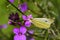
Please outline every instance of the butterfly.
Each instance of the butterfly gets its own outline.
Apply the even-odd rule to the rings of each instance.
[[[55,21],[53,19],[43,18],[33,18],[31,19],[32,25],[33,23],[36,27],[46,29],[50,28],[50,25]]]

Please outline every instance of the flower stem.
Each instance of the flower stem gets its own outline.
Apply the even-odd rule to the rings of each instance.
[[[16,6],[9,1],[7,0],[9,3],[21,13],[24,15],[26,15],[24,13],[19,10]]]
[[[48,40],[48,36],[49,34],[47,29],[46,31],[46,35],[45,33],[46,37],[45,35],[45,40]]]
[[[31,34],[28,32],[27,31],[28,34],[39,38],[43,38],[45,36],[39,36],[35,34]]]

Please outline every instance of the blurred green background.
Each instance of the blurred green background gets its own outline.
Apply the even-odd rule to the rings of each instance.
[[[33,27],[29,28],[34,30],[36,35],[38,35],[38,37],[35,37],[35,40],[60,40],[60,0],[22,0],[18,1],[20,0],[15,0],[14,4],[17,8],[18,6],[18,2],[22,3],[23,2],[27,2],[28,6],[28,10],[29,9],[25,14],[28,14],[26,15],[30,14],[34,15],[32,16],[37,18],[38,17],[39,18],[43,18],[44,17],[54,19],[55,18],[54,22],[51,26],[49,30],[48,28],[47,32],[45,29],[41,29],[37,28],[33,25],[31,26]],[[16,13],[14,12],[18,12],[21,18],[21,13],[19,13],[17,9],[15,9],[12,5],[7,2],[7,0],[0,0],[0,25],[4,24],[8,24],[8,18],[10,13],[12,12]],[[9,25],[8,25],[7,29],[2,29],[0,32],[0,40],[13,40],[13,36],[12,31],[14,27],[15,26]]]

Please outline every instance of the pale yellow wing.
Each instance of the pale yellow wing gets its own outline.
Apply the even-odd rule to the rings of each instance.
[[[32,18],[31,21],[35,26],[41,28],[46,29],[50,27],[50,26],[54,21],[55,20],[44,18]]]

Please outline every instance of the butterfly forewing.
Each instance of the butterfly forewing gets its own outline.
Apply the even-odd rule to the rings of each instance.
[[[49,28],[52,22],[48,19],[46,18],[34,18],[30,21],[37,27],[46,29]]]

